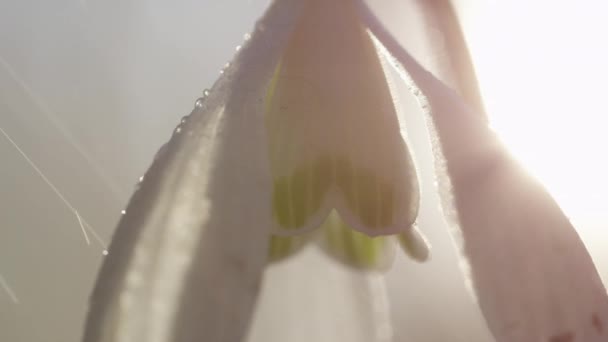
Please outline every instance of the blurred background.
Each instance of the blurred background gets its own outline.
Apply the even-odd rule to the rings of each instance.
[[[136,183],[181,117],[190,112],[196,98],[219,77],[219,73],[270,1],[264,0],[181,1],[139,0],[1,0],[0,13],[0,342],[76,342],[81,336],[88,297],[117,220]],[[608,49],[604,41],[608,26],[603,16],[607,9],[600,1],[585,0],[574,6],[568,1],[518,1],[467,0],[453,2],[475,67],[485,106],[493,127],[523,164],[547,186],[576,226],[589,249],[605,282],[608,278],[608,203],[608,164],[604,150],[608,145],[607,108],[603,95],[608,74]],[[394,325],[386,335],[396,341],[486,341],[490,338],[478,310],[466,290],[455,250],[432,190],[434,179],[424,121],[411,97],[403,95],[403,107],[408,117],[407,132],[414,148],[424,192],[419,224],[433,246],[433,259],[425,264],[415,264],[398,255],[394,266],[383,278]],[[442,35],[441,21],[416,1],[374,0],[372,6],[409,51],[438,76],[450,82],[450,71],[445,69],[445,58],[450,45]],[[356,322],[346,320],[346,313],[319,300],[305,303],[319,306],[305,311],[297,298],[282,298],[265,288],[258,316],[270,315],[278,306],[293,306],[288,322],[272,325],[273,320],[256,319],[250,340],[337,341],[335,315],[343,319],[341,328],[357,330]],[[270,268],[268,276],[274,285],[310,273],[315,286],[325,287],[323,279],[357,282],[357,275],[327,261],[316,249],[308,248],[302,255]],[[398,85],[401,92],[408,93],[404,85]],[[327,272],[315,279],[314,272]],[[338,287],[327,291],[345,291]]]

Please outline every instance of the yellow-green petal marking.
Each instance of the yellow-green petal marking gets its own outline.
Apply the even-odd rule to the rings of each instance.
[[[355,268],[369,270],[385,270],[390,266],[394,257],[394,245],[391,237],[371,237],[367,235],[353,230],[343,221],[342,221],[337,213],[332,212],[326,221],[322,226],[322,238],[321,247],[330,255],[345,264]]]
[[[277,236],[271,236],[269,244],[269,262],[275,262],[280,261],[294,254],[304,247],[308,240],[308,236],[295,236],[291,237]]]

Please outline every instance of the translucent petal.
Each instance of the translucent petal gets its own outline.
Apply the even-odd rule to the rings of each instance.
[[[234,342],[242,340],[248,327],[268,253],[268,228],[271,224],[272,204],[259,198],[271,198],[272,181],[270,174],[264,123],[263,97],[301,4],[301,0],[283,0],[273,4],[259,23],[251,38],[213,88],[205,101],[178,130],[148,171],[138,191],[134,194],[116,231],[93,293],[84,338],[88,342],[130,341],[171,342],[189,341]]]
[[[284,259],[293,255],[302,249],[312,237],[308,235],[290,236],[278,236],[274,235],[270,237],[269,247],[269,251],[268,253],[270,262],[276,262],[284,260]]]
[[[276,223],[273,230],[276,234],[291,235],[317,228],[325,219],[332,209],[336,209],[350,227],[372,236],[390,234],[409,228],[417,215],[419,200],[417,177],[409,151],[401,135],[394,105],[376,49],[357,16],[352,1],[333,1],[311,0],[306,3],[304,11],[291,37],[268,92],[266,121],[272,172],[274,179],[273,206]]]
[[[464,245],[464,254],[468,260],[474,288],[489,326],[498,342],[556,342],[575,341],[598,342],[608,340],[608,296],[589,255],[572,225],[544,188],[515,162],[488,127],[482,115],[469,109],[456,94],[418,64],[383,28],[364,5],[364,15],[373,32],[399,62],[405,79],[413,82],[414,92],[429,116],[436,131],[437,169],[443,174],[444,210],[458,225]]]
[[[355,231],[344,222],[336,212],[331,212],[327,219],[321,227],[322,235],[321,246],[329,255],[347,265],[358,269],[373,270],[385,270],[390,267],[394,258],[394,245],[393,237],[371,237],[365,234]]]
[[[329,262],[328,257],[317,248],[307,248],[295,257],[269,266],[266,272],[256,311],[247,342],[273,342],[277,341],[294,342],[380,342],[396,341],[392,337],[393,325],[391,310],[383,275],[372,272],[362,272],[346,267],[339,263]]]

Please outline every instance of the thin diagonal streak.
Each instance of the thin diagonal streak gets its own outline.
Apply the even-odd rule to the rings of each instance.
[[[85,228],[89,229],[93,236],[101,245],[106,250],[106,245],[89,223],[85,219],[81,217],[77,210],[73,206],[58,189],[43,173],[38,167],[26,154],[6,132],[0,126],[0,132],[11,144],[19,153],[24,159],[34,170],[53,191],[68,208],[74,213],[78,220],[80,224],[81,230],[85,238],[85,241],[90,242]]]
[[[52,111],[45,105],[43,101],[38,98],[25,82],[21,79],[10,65],[0,56],[0,63],[8,73],[19,85],[45,116],[59,131],[67,141],[80,155],[100,178],[106,185],[115,198],[119,200],[127,196],[103,171],[89,156],[89,154],[77,143],[72,135],[59,121]]]
[[[90,240],[85,228],[84,227],[82,219],[80,215],[76,210],[75,213],[82,231],[84,235],[87,245],[90,245]]]
[[[0,285],[5,291],[11,299],[15,304],[19,304],[19,300],[16,294],[9,285],[2,275],[0,273]]]

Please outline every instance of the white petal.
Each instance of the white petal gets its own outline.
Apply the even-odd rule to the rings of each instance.
[[[427,261],[430,257],[430,245],[427,240],[425,236],[419,231],[417,224],[414,224],[410,229],[399,234],[398,238],[401,245],[406,254],[416,261],[421,262]]]
[[[409,229],[417,215],[419,202],[418,179],[409,151],[401,134],[394,104],[377,51],[360,20],[351,0],[309,0],[306,5],[287,46],[269,92],[267,121],[272,169],[275,178],[274,203],[276,221],[273,232],[284,235],[296,234],[317,228],[325,219],[334,208],[352,228],[373,236],[391,234]]]
[[[608,297],[590,257],[573,227],[557,205],[542,186],[519,167],[489,129],[482,116],[466,107],[456,94],[424,69],[401,48],[364,6],[364,13],[374,33],[397,59],[420,92],[415,90],[423,107],[431,117],[439,142],[435,141],[438,149],[439,172],[447,173],[454,199],[446,197],[445,210],[449,213],[454,205],[464,242],[464,252],[470,264],[473,283],[483,312],[498,342],[599,342],[608,340]]]
[[[370,272],[362,272],[352,269],[332,260],[315,248],[307,248],[294,257],[270,266],[264,279],[262,290],[252,327],[247,342],[347,342],[392,342],[392,328],[389,304],[383,276]]]
[[[300,7],[300,0],[283,0],[272,5],[260,22],[251,38],[234,61],[232,66],[214,86],[208,99],[178,130],[146,174],[140,189],[134,194],[113,238],[109,254],[104,263],[93,294],[84,340],[88,342],[107,341],[139,341],[154,342],[187,341],[232,342],[241,341],[249,324],[263,269],[267,260],[268,236],[271,219],[270,193],[271,183],[263,119],[263,95]]]

